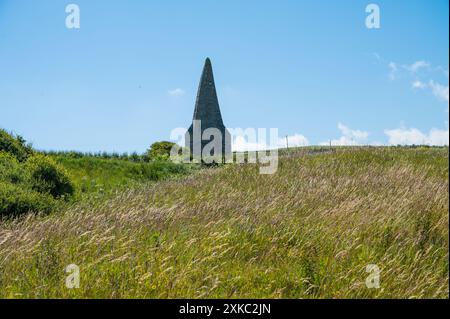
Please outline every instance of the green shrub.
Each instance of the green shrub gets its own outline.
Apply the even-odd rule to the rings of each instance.
[[[14,136],[8,133],[4,130],[0,128],[0,152],[5,152],[9,153],[19,160],[19,161],[23,161],[27,159],[33,152],[30,145],[26,145],[26,141],[22,137],[18,136]]]
[[[37,212],[49,212],[54,203],[54,202],[50,194],[41,194],[32,190],[29,184],[29,176],[21,163],[12,154],[4,152],[0,152],[0,218],[18,216],[32,211]]]
[[[12,154],[4,152],[0,152],[0,218],[7,217],[15,217],[30,212],[41,212],[45,213],[50,212],[57,202],[56,199],[67,197],[73,193],[74,189],[72,184],[65,171],[50,158],[43,155],[33,155],[24,163],[19,162]]]
[[[17,159],[9,153],[4,152],[0,151],[0,181],[8,182],[10,183],[17,184],[25,182],[26,178],[24,171]]]
[[[170,157],[170,153],[172,149],[176,144],[171,142],[164,141],[160,142],[153,143],[147,153],[148,156],[150,160],[160,160],[167,159]]]
[[[40,193],[47,193],[51,195],[55,198],[67,197],[74,193],[74,186],[65,169],[49,157],[38,154],[29,158],[25,164],[26,168],[30,177],[31,189]]]
[[[24,214],[28,212],[50,212],[57,202],[56,199],[62,199],[71,196],[74,192],[74,187],[65,170],[57,164],[51,158],[41,154],[34,154],[30,146],[26,144],[25,140],[19,136],[13,136],[0,128],[0,218],[7,217],[12,217]]]
[[[16,217],[31,212],[41,212],[46,213],[50,212],[52,208],[55,204],[55,200],[49,194],[42,194],[16,185],[0,181],[0,218],[9,217]]]

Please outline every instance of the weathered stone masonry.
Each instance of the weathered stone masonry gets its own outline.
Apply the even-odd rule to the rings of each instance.
[[[214,154],[223,160],[226,156],[231,154],[231,137],[223,122],[219,105],[214,79],[211,62],[207,57],[203,70],[199,85],[193,118],[193,122],[186,134],[186,144],[185,146],[189,148],[193,156],[199,158],[201,155],[204,148],[207,144],[218,146],[216,150],[221,149],[221,154]],[[216,144],[219,140],[215,141],[214,137],[204,140],[201,137],[207,128],[214,128],[219,130],[221,134],[221,145]],[[193,134],[195,126],[199,124],[200,120],[201,127],[197,129],[202,133],[197,136]]]

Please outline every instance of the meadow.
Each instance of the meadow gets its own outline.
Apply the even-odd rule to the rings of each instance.
[[[0,223],[0,298],[449,298],[449,235],[448,148],[367,147],[363,148],[336,148],[325,152],[306,148],[281,151],[278,172],[273,175],[260,175],[258,166],[251,164],[233,164],[219,167],[192,170],[187,174],[150,183],[133,183],[134,177],[125,166],[110,171],[114,163],[102,158],[91,171],[78,159],[62,158],[58,161],[76,176],[75,184],[90,190],[101,188],[118,190],[107,196],[91,196],[46,215],[33,214]],[[68,289],[65,285],[68,264],[76,264],[80,270],[80,288]],[[373,264],[380,268],[380,288],[371,290],[366,286],[367,266]]]

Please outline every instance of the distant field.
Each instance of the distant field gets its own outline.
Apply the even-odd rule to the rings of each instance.
[[[99,175],[80,170],[78,162],[65,159],[60,161],[75,177],[77,184],[88,189],[110,186],[109,182],[125,185],[119,193],[111,197],[81,202],[67,209],[44,217],[29,216],[25,219],[0,224],[0,298],[230,298],[449,298],[449,201],[448,148],[338,148],[333,151],[302,149],[282,152],[278,172],[273,175],[259,175],[257,166],[248,164],[200,170],[182,178],[138,185],[126,182],[133,169],[125,167],[112,168],[101,162],[91,164]],[[65,267],[74,263],[80,267],[80,289],[65,288]],[[366,267],[371,264],[378,265],[380,272],[380,289],[368,289],[365,283],[367,276]]]

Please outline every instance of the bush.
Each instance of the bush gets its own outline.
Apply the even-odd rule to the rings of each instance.
[[[20,162],[11,154],[4,152],[0,152],[0,218],[7,217],[12,217],[21,215],[31,211],[40,212],[49,212],[54,203],[54,202],[50,194],[40,194],[37,192],[31,190],[29,184],[29,176]]]
[[[55,198],[59,198],[69,196],[74,193],[74,186],[64,168],[59,165],[52,159],[46,156],[38,154],[29,158],[25,164],[26,168],[30,177],[30,184],[32,189],[40,193],[47,193],[51,195]]]
[[[66,198],[74,193],[74,187],[65,170],[53,161],[50,157],[40,154],[35,154],[29,145],[27,145],[24,139],[19,136],[13,136],[0,128],[0,218],[17,216],[29,212],[50,212],[57,202],[57,199],[61,199]]]
[[[56,164],[50,158],[43,155],[33,155],[24,163],[20,163],[17,158],[11,154],[4,152],[0,152],[0,218],[7,217],[15,217],[30,212],[41,212],[45,213],[50,212],[57,202],[56,199],[63,198],[73,193],[74,189],[72,184],[64,170]]]
[[[55,200],[49,194],[43,194],[12,184],[0,181],[0,218],[9,217],[16,217],[31,212],[41,212],[46,213],[50,212],[52,208],[55,204]]]
[[[26,145],[26,141],[22,137],[18,136],[14,136],[8,133],[4,130],[0,128],[0,152],[6,152],[14,156],[18,160],[22,162],[26,160],[33,152],[30,145]]]
[[[176,144],[171,142],[163,141],[161,142],[157,142],[151,145],[151,146],[147,153],[150,160],[154,160],[159,159],[159,160],[163,159],[167,159],[170,157],[170,153],[172,149]]]
[[[0,151],[0,181],[17,184],[25,182],[26,178],[23,169],[17,159],[12,155],[8,153]]]

